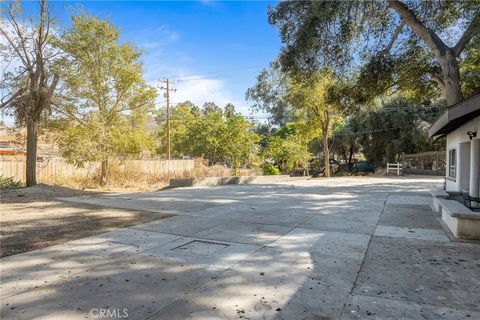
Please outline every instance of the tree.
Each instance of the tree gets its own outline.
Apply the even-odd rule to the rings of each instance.
[[[306,122],[320,130],[320,137],[322,141],[324,158],[325,176],[330,178],[330,164],[329,160],[330,148],[328,140],[331,134],[333,124],[337,122],[344,114],[347,111],[346,106],[342,101],[343,84],[332,72],[328,70],[317,72],[310,76],[299,78],[293,78],[289,90],[289,98],[297,112],[299,116],[304,118]]]
[[[199,108],[190,101],[184,101],[186,102],[179,103],[175,106],[171,108],[170,128],[171,144],[171,152],[174,157],[180,157],[186,155],[190,155],[192,151],[192,141],[190,141],[189,130],[197,118],[201,117],[201,112]],[[157,120],[159,127],[157,134],[161,141],[161,146],[157,153],[165,154],[167,141],[166,140],[166,132],[165,128],[166,112],[162,112],[158,117]]]
[[[356,132],[360,131],[356,123],[357,118],[353,117],[348,117],[343,121],[334,126],[333,131],[333,141],[331,145],[331,150],[332,152],[340,155],[348,166],[348,170],[352,170],[354,162],[354,155],[359,151],[360,147],[358,139]]]
[[[466,96],[472,96],[480,92],[480,45],[476,44],[474,45],[472,44],[473,49],[467,51],[463,62],[460,69],[461,78],[463,79],[462,86],[463,91]],[[477,42],[480,42],[480,39],[477,39]]]
[[[255,147],[259,140],[258,136],[254,131],[253,125],[244,119],[240,114],[236,113],[233,109],[231,114],[226,114],[226,123],[225,130],[222,134],[222,142],[224,150],[225,159],[230,163],[235,175],[237,175],[239,167],[243,163],[247,163],[250,157],[255,151]]]
[[[247,100],[253,103],[252,109],[256,112],[262,111],[268,113],[270,118],[270,122],[275,125],[282,126],[289,122],[293,121],[292,108],[289,102],[286,98],[288,91],[288,75],[281,70],[280,62],[277,60],[270,64],[270,69],[263,69],[257,77],[256,84],[246,91],[246,100]]]
[[[142,65],[139,60],[141,53],[130,45],[125,43],[119,44],[119,31],[106,21],[102,21],[84,14],[72,17],[73,26],[60,41],[59,46],[70,56],[69,63],[65,69],[64,82],[66,92],[61,109],[62,114],[72,120],[72,127],[68,128],[61,144],[65,158],[78,165],[88,161],[101,161],[101,185],[108,184],[108,159],[120,153],[137,153],[151,145],[143,129],[147,112],[153,108],[156,95],[155,89],[147,85],[142,78]]]
[[[192,145],[191,151],[193,156],[206,156],[213,164],[218,162],[224,160],[224,156],[223,149],[225,141],[223,139],[223,135],[226,130],[226,126],[221,109],[218,111],[212,112],[207,109],[203,109],[204,116],[196,120],[189,129],[188,134],[188,138]]]
[[[414,153],[437,150],[442,150],[443,146],[443,141],[432,141],[428,136],[428,128],[442,111],[438,105],[427,104],[425,105],[417,105],[401,97],[397,97],[383,104],[374,110],[362,110],[362,111],[350,116],[347,123],[349,135],[356,138],[361,150],[368,161],[379,164],[387,162],[399,161],[402,153]]]
[[[203,111],[205,115],[207,115],[211,113],[219,113],[223,110],[213,102],[205,102],[203,106]]]
[[[39,4],[40,10],[39,16],[30,23],[26,21],[19,21],[21,9],[16,2],[7,2],[4,16],[0,24],[0,34],[6,41],[8,45],[4,62],[15,60],[19,63],[19,67],[12,71],[3,74],[2,87],[8,93],[1,98],[0,109],[8,108],[13,110],[18,123],[25,125],[27,129],[26,186],[32,186],[37,183],[36,178],[37,138],[40,119],[51,107],[59,79],[58,73],[55,69],[55,61],[60,52],[52,46],[53,36],[52,18],[46,0],[40,0]]]
[[[234,117],[236,113],[235,110],[235,106],[231,103],[227,103],[225,106],[223,111],[226,117]]]
[[[273,160],[283,173],[291,173],[296,168],[301,167],[307,170],[308,174],[308,165],[309,161],[312,157],[312,154],[309,150],[309,142],[313,139],[316,134],[308,124],[297,122],[299,123],[288,123],[283,127],[275,131],[267,140],[267,145],[263,151],[263,156],[269,160]]]
[[[172,147],[174,154],[181,155],[187,155],[195,157],[207,157],[211,163],[224,162],[229,163],[236,173],[241,164],[247,163],[250,157],[256,150],[256,145],[258,141],[258,136],[255,132],[252,124],[243,118],[241,114],[237,113],[233,104],[229,103],[225,106],[224,111],[213,103],[206,103],[202,110],[188,101],[179,104],[172,109],[173,118],[171,123]],[[158,133],[160,137],[164,137],[164,131],[162,125]]]
[[[462,54],[480,33],[480,1],[397,1],[393,0],[381,1],[322,1],[289,1],[281,2],[273,9],[269,10],[269,22],[279,28],[281,39],[284,44],[280,59],[284,67],[289,70],[313,70],[325,67],[353,70],[352,66],[357,61],[368,61],[367,65],[381,65],[389,61],[400,61],[405,52],[414,49],[429,57],[421,67],[413,65],[409,70],[409,78],[413,75],[426,77],[443,91],[448,105],[452,105],[462,100],[461,82],[459,64],[463,58]],[[453,44],[441,39],[446,30],[459,34]],[[374,80],[381,74],[394,72],[388,68],[371,68],[375,71],[372,75]],[[419,70],[426,72],[418,75]],[[393,77],[393,86],[397,80]],[[461,34],[457,31],[464,29]]]

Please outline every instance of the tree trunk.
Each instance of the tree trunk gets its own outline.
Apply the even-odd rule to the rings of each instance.
[[[233,172],[234,176],[237,176],[238,174],[239,165],[237,159],[233,159],[232,163],[233,167]]]
[[[472,22],[460,39],[458,44],[453,48],[449,48],[431,28],[424,24],[406,4],[401,1],[395,0],[387,0],[388,6],[396,11],[400,16],[403,22],[410,27],[411,30],[428,46],[439,61],[441,66],[443,77],[444,86],[439,85],[445,92],[447,103],[449,107],[463,99],[461,91],[459,70],[458,63],[456,59],[459,56],[465,45],[477,33],[476,29],[480,19],[477,14]]]
[[[330,169],[329,154],[328,135],[328,130],[324,130],[323,134],[323,149],[324,155],[325,177],[330,177]]]
[[[27,132],[27,143],[26,166],[26,186],[28,187],[33,186],[37,184],[36,175],[36,169],[37,147],[38,123],[38,119],[33,118],[28,116],[26,120]]]
[[[108,159],[106,159],[102,161],[101,166],[101,180],[100,182],[102,186],[106,186],[108,183]]]
[[[447,50],[444,55],[440,58],[440,62],[442,70],[444,87],[448,107],[449,106],[453,105],[463,100],[463,97],[461,91],[460,76],[458,63],[456,58],[452,50]]]
[[[352,160],[354,151],[353,153],[353,148],[351,145],[350,147],[348,161],[348,167],[350,171],[353,169],[353,165]]]

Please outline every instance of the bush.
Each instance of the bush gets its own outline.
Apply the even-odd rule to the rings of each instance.
[[[268,163],[263,166],[263,175],[279,175],[280,173],[280,172],[279,168],[275,165],[271,163]]]
[[[0,175],[0,189],[14,189],[23,187],[23,184],[19,181],[15,180],[11,177],[5,177]]]

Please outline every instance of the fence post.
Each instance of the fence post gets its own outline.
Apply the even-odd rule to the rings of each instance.
[[[401,175],[400,174],[400,164],[401,163],[397,162],[397,176]]]

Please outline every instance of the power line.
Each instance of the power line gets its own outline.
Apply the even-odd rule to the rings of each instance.
[[[405,127],[396,127],[392,128],[387,128],[375,130],[359,132],[350,133],[346,134],[334,134],[335,138],[337,136],[349,136],[363,134],[367,134],[371,133],[387,131],[392,130],[396,130],[404,128]]]
[[[212,74],[223,73],[233,71],[238,71],[251,69],[256,68],[261,68],[265,66],[258,65],[256,66],[243,67],[220,70],[205,72],[187,75],[181,75],[171,76],[167,78],[171,79],[186,78],[195,76]]]
[[[167,115],[166,119],[167,145],[167,159],[170,160],[171,158],[171,151],[170,130],[170,91],[176,92],[176,89],[170,88],[170,83],[168,78],[167,78],[163,81],[165,84],[165,88],[164,86],[160,86],[159,90],[164,90],[164,96],[166,99]]]
[[[407,110],[417,110],[430,111],[428,112],[435,111],[432,109],[438,109],[443,107],[441,106],[406,106],[402,107],[398,107],[400,108],[392,107],[388,107],[372,110],[368,110],[368,112],[376,113],[387,112],[391,112]]]

